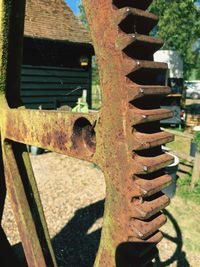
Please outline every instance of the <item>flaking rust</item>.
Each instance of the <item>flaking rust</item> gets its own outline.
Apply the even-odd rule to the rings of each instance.
[[[103,98],[103,103],[99,113],[80,114],[67,112],[27,110],[20,106],[19,91],[14,88],[20,88],[20,67],[22,46],[24,13],[25,2],[20,0],[11,1],[1,0],[0,5],[1,18],[0,59],[0,120],[2,153],[1,158],[4,162],[6,186],[10,196],[25,254],[29,267],[57,267],[56,260],[52,249],[39,195],[28,155],[25,151],[25,144],[33,145],[70,156],[96,163],[102,170],[105,176],[107,191],[103,226],[99,248],[94,267],[106,267],[151,266],[156,253],[156,245],[162,238],[159,228],[165,223],[166,219],[161,210],[169,204],[169,198],[161,193],[162,189],[171,183],[171,178],[165,174],[164,168],[173,161],[172,157],[163,153],[160,146],[173,140],[173,135],[159,131],[159,120],[172,116],[171,111],[159,109],[160,98],[168,94],[171,90],[165,86],[166,64],[153,62],[153,53],[162,46],[162,40],[149,36],[149,33],[158,21],[157,17],[146,10],[152,1],[148,0],[83,0],[84,5],[89,22],[95,50],[98,60]],[[1,169],[1,177],[3,182],[4,177]],[[9,52],[14,57],[9,57]]]
[[[104,173],[107,187],[107,193],[103,227],[100,245],[95,263],[95,267],[126,266],[150,266],[155,255],[155,246],[161,239],[161,234],[157,231],[166,221],[165,216],[159,211],[169,205],[169,198],[161,193],[161,190],[171,182],[171,177],[165,174],[164,168],[173,161],[172,157],[163,153],[160,146],[173,140],[173,135],[161,132],[159,126],[159,120],[173,116],[170,111],[159,109],[160,98],[170,92],[170,88],[165,86],[166,64],[153,62],[153,53],[163,45],[162,39],[150,37],[149,33],[158,22],[158,18],[146,10],[152,1],[120,0],[109,1],[99,0],[83,0],[84,5],[89,22],[100,71],[100,77],[103,96],[103,102],[100,114],[100,122],[97,128],[97,145],[94,157],[97,164],[99,164]]]

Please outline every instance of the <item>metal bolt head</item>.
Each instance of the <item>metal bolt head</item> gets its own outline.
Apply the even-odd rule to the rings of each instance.
[[[148,167],[146,166],[143,167],[143,168],[146,173],[148,171]]]

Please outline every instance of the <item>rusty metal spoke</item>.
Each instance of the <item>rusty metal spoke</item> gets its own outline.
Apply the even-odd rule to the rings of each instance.
[[[7,189],[11,202],[15,217],[27,260],[28,266],[41,267],[53,267],[57,266],[51,245],[50,240],[43,213],[39,196],[32,171],[31,171],[29,162],[27,162],[28,159],[22,145],[6,142],[3,147],[3,154],[6,177],[6,183]]]
[[[19,109],[7,109],[4,113],[4,123],[3,127],[4,131],[4,137],[14,141],[43,148],[77,158],[87,160],[91,160],[95,152],[95,135],[94,128],[98,117],[98,113],[80,114],[68,112],[46,111]]]
[[[7,267],[15,265],[17,267],[19,267],[20,266],[18,260],[12,250],[12,248],[6,236],[2,227],[1,225],[0,228],[0,244],[1,248],[0,252],[1,264],[2,266]],[[1,223],[3,212],[5,202],[6,192],[6,188],[4,170],[3,159],[2,155],[1,142],[1,137],[0,139],[0,223]]]

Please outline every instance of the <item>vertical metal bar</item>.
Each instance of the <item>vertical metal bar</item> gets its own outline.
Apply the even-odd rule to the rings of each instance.
[[[5,143],[3,149],[5,170],[6,174],[6,184],[7,188],[11,201],[14,212],[20,235],[25,252],[26,257],[29,267],[51,267],[56,266],[56,263],[54,257],[53,258],[47,243],[46,245],[45,234],[43,228],[38,226],[41,224],[40,219],[40,215],[36,208],[36,201],[33,197],[32,186],[36,187],[35,186],[34,182],[29,180],[25,175],[26,171],[25,166],[18,165],[19,159],[23,163],[22,155],[13,151],[14,145],[9,143]],[[24,174],[22,179],[21,174]]]
[[[12,248],[9,243],[2,227],[0,225],[0,248],[1,246],[0,252],[1,266],[7,267],[14,266],[18,267],[20,266],[18,260],[12,250]],[[6,192],[5,178],[4,174],[4,170],[2,154],[1,142],[0,144],[0,224],[1,224],[4,206],[5,202]],[[1,141],[1,137],[0,139]]]
[[[21,64],[23,48],[23,38],[24,24],[25,4],[25,0],[0,0],[0,91],[2,96],[2,94],[6,95],[8,102],[11,107],[16,107],[20,105],[20,80]]]
[[[10,5],[10,1],[5,1],[1,0],[0,3],[0,107],[3,108],[3,104],[5,96],[7,83],[8,60],[8,46],[9,24],[8,26],[10,13],[9,7]],[[7,239],[2,227],[0,227],[0,240],[1,250],[0,254],[1,260],[1,264],[6,267],[11,266],[19,266],[18,260],[17,260]],[[2,218],[4,205],[5,201],[6,193],[6,189],[4,171],[2,151],[2,147],[0,142],[0,221]],[[0,130],[2,130],[2,115],[1,113],[0,122]],[[1,142],[1,137],[0,140]]]
[[[13,108],[21,106],[20,95],[20,77],[22,53],[25,6],[25,0],[0,0],[0,107],[1,111],[0,118],[0,125],[2,136],[2,144],[4,165],[6,172],[6,182],[7,190],[10,196],[23,245],[29,266],[39,267],[52,266],[57,266],[50,240],[43,212],[41,203],[34,176],[26,149],[25,145],[13,143],[5,145],[5,138],[3,129],[4,114],[4,110],[8,109],[7,102],[10,108]]]

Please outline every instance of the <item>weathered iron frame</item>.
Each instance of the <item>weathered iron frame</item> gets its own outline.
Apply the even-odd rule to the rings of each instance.
[[[25,144],[36,146],[77,158],[94,162],[101,168],[104,173],[107,187],[103,227],[101,241],[97,257],[94,266],[133,266],[128,263],[131,258],[129,246],[136,251],[134,265],[139,266],[150,263],[153,256],[152,249],[156,243],[160,241],[161,235],[156,230],[165,223],[165,217],[159,213],[154,219],[147,221],[170,202],[166,196],[159,196],[151,201],[145,199],[153,195],[170,183],[170,177],[163,174],[151,183],[141,177],[160,170],[173,161],[172,157],[163,154],[150,157],[141,156],[138,151],[161,145],[174,139],[172,135],[163,133],[157,133],[150,135],[134,131],[132,126],[170,117],[171,113],[165,110],[147,111],[134,108],[130,108],[130,101],[145,96],[170,93],[170,88],[162,86],[140,86],[130,82],[127,78],[127,74],[139,68],[167,69],[164,64],[157,64],[147,61],[131,60],[122,53],[124,46],[129,40],[119,30],[118,26],[122,20],[132,12],[145,17],[144,11],[131,9],[137,1],[124,1],[131,7],[119,9],[114,4],[118,1],[92,0],[83,0],[90,24],[93,40],[100,68],[101,83],[103,95],[103,104],[100,113],[79,114],[64,112],[36,110],[27,110],[22,107],[19,94],[22,51],[23,28],[25,8],[25,0],[0,0],[0,122],[2,155],[1,159],[2,201],[4,203],[6,188],[10,197],[28,265],[36,267],[50,266],[57,266],[55,257],[52,248],[33,172]],[[151,1],[141,1],[138,7],[144,9]],[[156,20],[151,14],[148,19]],[[3,211],[3,204],[2,205],[1,216]],[[140,249],[141,244],[145,245]]]

